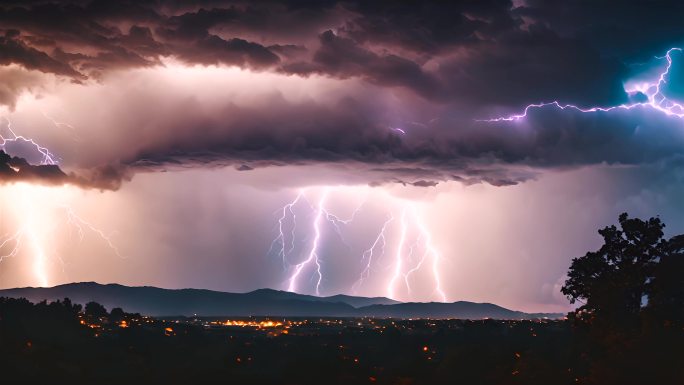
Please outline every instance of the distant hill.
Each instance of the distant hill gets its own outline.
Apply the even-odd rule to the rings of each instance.
[[[492,318],[493,319],[528,319],[551,318],[561,318],[565,314],[555,313],[526,313],[507,309],[491,303],[478,303],[463,301],[449,303],[439,303],[435,302],[427,303],[403,303],[392,305],[371,305],[362,308],[365,316],[403,318],[451,318],[474,319]]]
[[[120,307],[129,312],[136,312],[152,316],[191,316],[196,314],[203,316],[307,316],[330,317],[356,317],[365,316],[407,318],[466,318],[471,319],[494,318],[504,319],[559,318],[562,314],[528,314],[507,309],[488,303],[475,303],[462,301],[451,303],[403,303],[382,297],[371,298],[342,295],[327,297],[319,297],[269,289],[261,289],[246,293],[231,293],[200,289],[165,289],[145,286],[141,287],[130,287],[117,284],[100,284],[93,282],[84,282],[61,285],[49,288],[21,288],[0,290],[0,296],[17,298],[22,297],[34,302],[45,300],[52,301],[69,297],[73,302],[84,304],[90,301],[96,301],[110,310],[115,307]]]

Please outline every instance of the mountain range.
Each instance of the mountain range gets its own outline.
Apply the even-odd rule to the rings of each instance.
[[[110,310],[115,307],[120,307],[126,311],[152,316],[214,316],[218,317],[237,316],[340,317],[446,318],[477,319],[489,318],[498,319],[521,319],[560,318],[564,314],[554,313],[527,313],[507,309],[491,303],[478,303],[463,301],[448,303],[426,302],[401,302],[382,297],[362,297],[343,295],[320,297],[269,289],[261,289],[245,293],[233,293],[199,289],[166,289],[147,286],[133,287],[116,284],[101,284],[93,282],[83,282],[66,284],[47,288],[35,288],[31,287],[0,290],[0,297],[25,298],[33,302],[38,302],[44,300],[51,301],[68,298],[73,302],[83,304],[92,301],[98,302]]]

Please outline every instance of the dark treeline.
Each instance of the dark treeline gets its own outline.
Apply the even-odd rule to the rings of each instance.
[[[630,217],[622,213],[619,217],[619,226],[608,226],[598,231],[605,241],[600,249],[573,260],[562,292],[572,301],[583,304],[575,312],[568,315],[568,320],[572,324],[575,343],[581,346],[581,354],[576,358],[582,365],[587,382],[596,384],[684,384],[684,285],[684,235],[679,235],[665,240],[663,230],[665,226],[658,217],[645,220]]]
[[[645,221],[622,214],[618,226],[609,226],[599,231],[605,241],[600,249],[573,260],[562,293],[582,305],[565,320],[512,321],[494,320],[358,320],[347,320],[342,324],[313,320],[305,325],[276,332],[254,328],[210,327],[201,322],[172,322],[127,313],[117,308],[109,311],[93,301],[82,307],[67,300],[33,304],[25,300],[0,298],[0,370],[6,383],[81,383],[85,384],[156,383],[180,384],[211,383],[254,384],[599,384],[684,384],[684,237],[663,238],[663,224],[656,218]]]

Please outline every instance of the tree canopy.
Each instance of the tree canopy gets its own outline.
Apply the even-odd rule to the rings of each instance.
[[[576,310],[582,318],[609,322],[613,325],[635,325],[645,307],[653,315],[682,318],[684,307],[684,234],[668,240],[664,238],[665,224],[657,217],[646,220],[630,217],[624,212],[618,217],[619,226],[611,225],[598,231],[605,243],[596,251],[587,252],[584,256],[573,259],[568,274],[567,280],[561,290],[573,304],[578,301],[584,304]]]

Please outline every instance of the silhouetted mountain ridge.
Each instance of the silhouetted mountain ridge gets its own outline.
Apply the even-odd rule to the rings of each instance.
[[[331,317],[358,317],[365,316],[407,318],[467,318],[471,319],[494,318],[506,319],[557,318],[562,314],[530,314],[511,310],[489,303],[477,303],[462,301],[450,303],[403,303],[382,297],[371,298],[342,295],[319,297],[294,293],[271,289],[260,289],[245,293],[222,292],[205,289],[166,289],[149,286],[131,287],[118,284],[101,284],[94,282],[84,282],[66,284],[48,288],[20,288],[0,290],[0,296],[17,298],[23,297],[33,302],[70,298],[73,302],[84,304],[91,301],[100,303],[110,310],[115,307],[120,307],[129,312],[134,312],[154,316],[190,316],[194,315],[211,316],[308,316]]]

